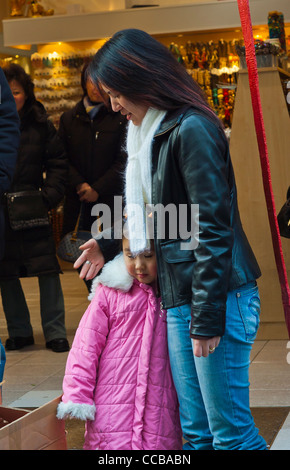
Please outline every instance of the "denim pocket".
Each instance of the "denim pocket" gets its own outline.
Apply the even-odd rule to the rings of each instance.
[[[260,321],[260,299],[259,294],[258,287],[249,289],[249,291],[241,291],[236,294],[239,310],[244,327],[247,341],[253,341],[256,337]]]

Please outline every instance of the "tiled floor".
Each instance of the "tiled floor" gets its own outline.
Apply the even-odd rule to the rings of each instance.
[[[3,405],[8,406],[30,408],[37,407],[49,401],[53,398],[61,394],[62,380],[66,361],[67,353],[55,353],[45,348],[45,342],[43,337],[39,312],[39,302],[38,283],[36,278],[22,280],[22,283],[30,310],[32,323],[34,331],[35,345],[19,351],[6,352],[6,363],[3,390]],[[274,340],[272,341],[256,341],[253,348],[250,372],[250,403],[252,408],[290,407],[290,342],[283,340]],[[80,319],[88,304],[86,287],[74,270],[65,270],[61,278],[65,300],[66,312],[66,324],[70,345]],[[274,442],[272,449],[279,449],[290,450],[290,415],[289,415]],[[7,337],[6,323],[0,301],[0,336],[4,344]]]

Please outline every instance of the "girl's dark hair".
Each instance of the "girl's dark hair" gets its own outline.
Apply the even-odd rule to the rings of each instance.
[[[188,73],[183,65],[179,63],[170,51],[162,44],[145,32],[137,29],[126,29],[116,33],[111,39],[106,42],[93,58],[88,72],[93,80],[100,88],[102,84],[128,98],[133,102],[138,102],[147,106],[168,111],[177,109],[184,105],[190,105],[202,112],[212,120],[221,125],[220,121],[208,103],[203,91]]]

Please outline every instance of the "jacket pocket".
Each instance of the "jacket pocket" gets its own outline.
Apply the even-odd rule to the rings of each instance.
[[[165,242],[160,245],[162,257],[162,268],[167,272],[163,277],[166,281],[165,291],[170,290],[170,296],[174,305],[178,305],[185,302],[190,302],[191,296],[191,289],[193,269],[195,258],[193,250],[189,249],[185,250],[180,248],[182,247],[181,243],[187,243],[183,240],[179,239],[177,240]]]
[[[194,256],[194,250],[190,248],[191,239],[186,240],[179,239],[169,241],[161,243],[160,245],[163,258],[167,263],[181,263],[189,261],[194,261],[195,257]],[[188,249],[183,249],[187,246],[185,245],[188,244]]]

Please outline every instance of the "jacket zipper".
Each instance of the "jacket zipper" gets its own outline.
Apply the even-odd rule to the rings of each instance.
[[[165,129],[165,130],[154,135],[154,138],[157,137],[161,136],[165,134],[173,129],[179,124],[180,120],[179,118],[177,121],[168,128]]]

